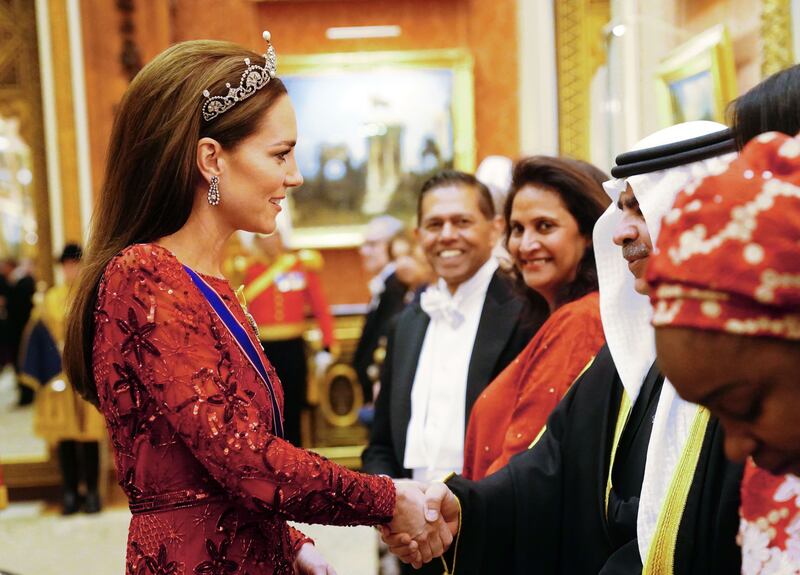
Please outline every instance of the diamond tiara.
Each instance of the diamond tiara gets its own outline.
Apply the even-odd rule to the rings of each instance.
[[[248,57],[244,61],[247,67],[242,74],[239,86],[232,88],[230,83],[225,83],[228,90],[226,95],[211,96],[208,88],[202,92],[205,99],[202,108],[202,113],[204,120],[209,121],[231,109],[236,103],[246,99],[268,84],[270,80],[276,76],[277,68],[275,51],[271,43],[271,36],[268,31],[264,31],[262,36],[267,43],[267,49],[264,55],[265,61],[264,66],[251,63]]]

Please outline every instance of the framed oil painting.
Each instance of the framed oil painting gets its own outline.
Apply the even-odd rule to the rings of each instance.
[[[298,144],[295,152],[298,165],[304,177],[304,184],[288,194],[291,234],[287,241],[292,247],[342,247],[360,245],[364,225],[375,215],[390,214],[412,224],[415,216],[417,193],[422,183],[431,175],[445,167],[473,171],[475,162],[472,58],[461,49],[416,52],[382,52],[282,57],[279,63],[279,75],[286,85],[296,110],[298,125]]]
[[[677,48],[661,63],[657,75],[660,115],[665,126],[686,121],[699,120],[709,120],[725,123],[725,107],[736,95],[736,78],[731,41],[724,25],[719,25],[700,34]]]
[[[32,186],[33,176],[30,147],[21,136],[19,118],[0,116],[0,259],[10,258],[19,259],[36,259],[38,236],[37,231],[38,225]]]

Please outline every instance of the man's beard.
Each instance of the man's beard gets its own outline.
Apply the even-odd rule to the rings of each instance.
[[[630,262],[639,259],[641,259],[650,255],[650,251],[646,245],[640,242],[632,242],[624,245],[623,244],[622,251],[623,258]]]

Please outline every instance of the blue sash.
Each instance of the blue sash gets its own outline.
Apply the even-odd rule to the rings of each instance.
[[[280,410],[277,402],[275,392],[261,354],[245,330],[227,306],[221,296],[202,278],[195,272],[188,267],[184,265],[185,270],[216,313],[244,354],[261,377],[268,390],[272,408],[273,430],[276,436],[283,438],[284,434]]]

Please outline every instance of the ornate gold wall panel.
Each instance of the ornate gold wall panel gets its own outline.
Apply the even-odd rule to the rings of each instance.
[[[116,2],[105,0],[81,0],[81,21],[90,147],[92,181],[95,198],[99,192],[104,173],[106,154],[116,108],[129,83],[127,76],[120,62],[120,56],[123,50],[123,39],[119,32],[122,22]],[[133,16],[135,27],[135,41],[145,63],[169,46],[171,41],[176,39],[171,37],[170,10],[174,2],[162,0],[136,0]],[[185,8],[199,18],[204,13],[201,6]],[[235,14],[227,16],[232,19],[231,26],[236,27]],[[241,21],[238,25],[245,26],[247,22]],[[227,1],[215,3],[221,6]],[[214,37],[210,34],[201,37]]]
[[[588,160],[590,156],[590,88],[592,77],[598,66],[604,62],[605,52],[602,30],[610,18],[609,0],[555,0],[558,107],[559,145],[560,153],[572,157]]]
[[[72,68],[66,0],[52,0],[48,1],[51,44],[52,48],[49,57],[53,63],[53,81],[57,123],[62,214],[61,214],[65,243],[82,241],[82,228],[83,224],[81,220],[76,132],[72,83]]]
[[[20,134],[30,146],[33,179],[31,183],[36,212],[38,243],[36,267],[39,278],[52,281],[50,224],[47,188],[44,137],[35,10],[31,0],[3,0],[0,4],[0,36],[3,40],[0,44],[0,115],[20,118]]]
[[[762,55],[761,71],[762,77],[766,77],[776,72],[794,64],[791,12],[791,0],[762,0],[761,25]]]
[[[588,158],[588,139],[585,133],[589,124],[588,79],[589,70],[586,46],[583,40],[583,22],[587,19],[585,0],[555,0],[558,103],[559,148],[562,154],[580,158]]]

